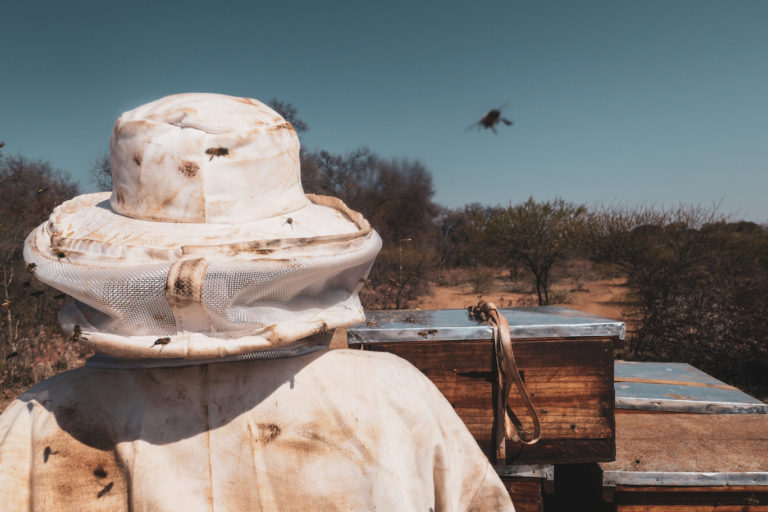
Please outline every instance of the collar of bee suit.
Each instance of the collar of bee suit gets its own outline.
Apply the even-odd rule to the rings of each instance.
[[[364,217],[336,198],[303,194],[300,178],[298,139],[290,124],[257,100],[209,94],[183,94],[166,97],[123,114],[116,122],[110,142],[114,189],[112,193],[84,194],[62,204],[26,239],[24,255],[40,280],[76,298],[58,316],[66,332],[82,331],[82,341],[105,353],[122,357],[203,359],[225,357],[288,346],[307,337],[365,320],[357,295],[382,243]]]

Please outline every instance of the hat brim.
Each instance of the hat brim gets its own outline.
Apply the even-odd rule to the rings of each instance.
[[[364,315],[357,295],[381,246],[381,240],[362,216],[334,198],[308,195],[308,205],[285,216],[236,225],[223,225],[150,222],[121,216],[112,211],[106,202],[107,194],[88,194],[66,202],[56,208],[50,218],[28,236],[23,257],[34,267],[38,279],[72,296],[79,301],[63,309],[58,320],[67,332],[81,333],[99,351],[123,357],[173,357],[191,359],[228,357],[287,346],[307,337],[363,321]]]
[[[303,253],[311,253],[315,246],[358,239],[370,233],[371,227],[362,215],[350,209],[337,198],[307,194],[307,204],[298,210],[276,217],[238,224],[212,224],[160,222],[137,219],[117,214],[109,205],[110,192],[81,195],[63,203],[54,210],[48,222],[37,228],[31,249],[54,260],[65,258],[68,263],[101,266],[140,264],[164,261],[172,261],[196,255],[209,255],[221,254],[230,257],[242,256],[247,258],[300,247]]]

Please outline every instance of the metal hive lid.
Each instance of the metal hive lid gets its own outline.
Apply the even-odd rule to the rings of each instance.
[[[489,324],[471,319],[465,309],[446,309],[442,310],[388,310],[366,311],[367,323],[350,327],[348,331],[349,344],[384,342],[431,341],[450,341],[488,339],[492,338],[492,329]],[[590,337],[603,336],[625,338],[625,323],[600,317],[563,307],[547,306],[530,308],[508,308],[499,310],[509,321],[511,338],[547,338]]]
[[[624,409],[672,412],[730,414],[768,414],[768,405],[688,364],[681,363],[633,362],[616,361],[614,383],[617,409]]]

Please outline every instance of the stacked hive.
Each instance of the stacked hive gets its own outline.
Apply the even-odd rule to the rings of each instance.
[[[641,511],[749,511],[768,510],[768,405],[763,403],[687,364],[673,363],[631,363],[617,361],[615,367],[617,452],[615,461],[599,463],[604,499],[608,509],[622,512]]]
[[[530,394],[541,421],[541,441],[531,446],[507,442],[505,460],[496,460],[495,429],[499,412],[495,406],[499,391],[492,327],[487,323],[474,319],[464,310],[368,311],[368,324],[350,328],[348,333],[349,348],[392,352],[409,361],[427,375],[446,396],[488,457],[496,463],[498,471],[513,496],[518,510],[542,510],[542,492],[552,488],[553,464],[613,461],[615,454],[613,351],[623,340],[626,326],[622,323],[559,307],[501,309],[509,323],[514,354],[525,386]],[[507,402],[522,423],[522,430],[532,430],[532,421],[520,396],[514,390]]]

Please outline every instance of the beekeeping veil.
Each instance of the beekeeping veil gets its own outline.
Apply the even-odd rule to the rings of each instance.
[[[300,180],[299,141],[291,125],[275,112],[256,100],[211,94],[181,94],[168,96],[123,114],[116,122],[110,142],[114,191],[79,196],[58,206],[47,221],[34,230],[25,241],[24,256],[40,280],[76,298],[60,312],[59,320],[66,332],[77,331],[100,352],[122,357],[203,359],[226,357],[301,345],[308,336],[365,320],[357,294],[382,244],[364,217],[335,198],[304,194]]]

